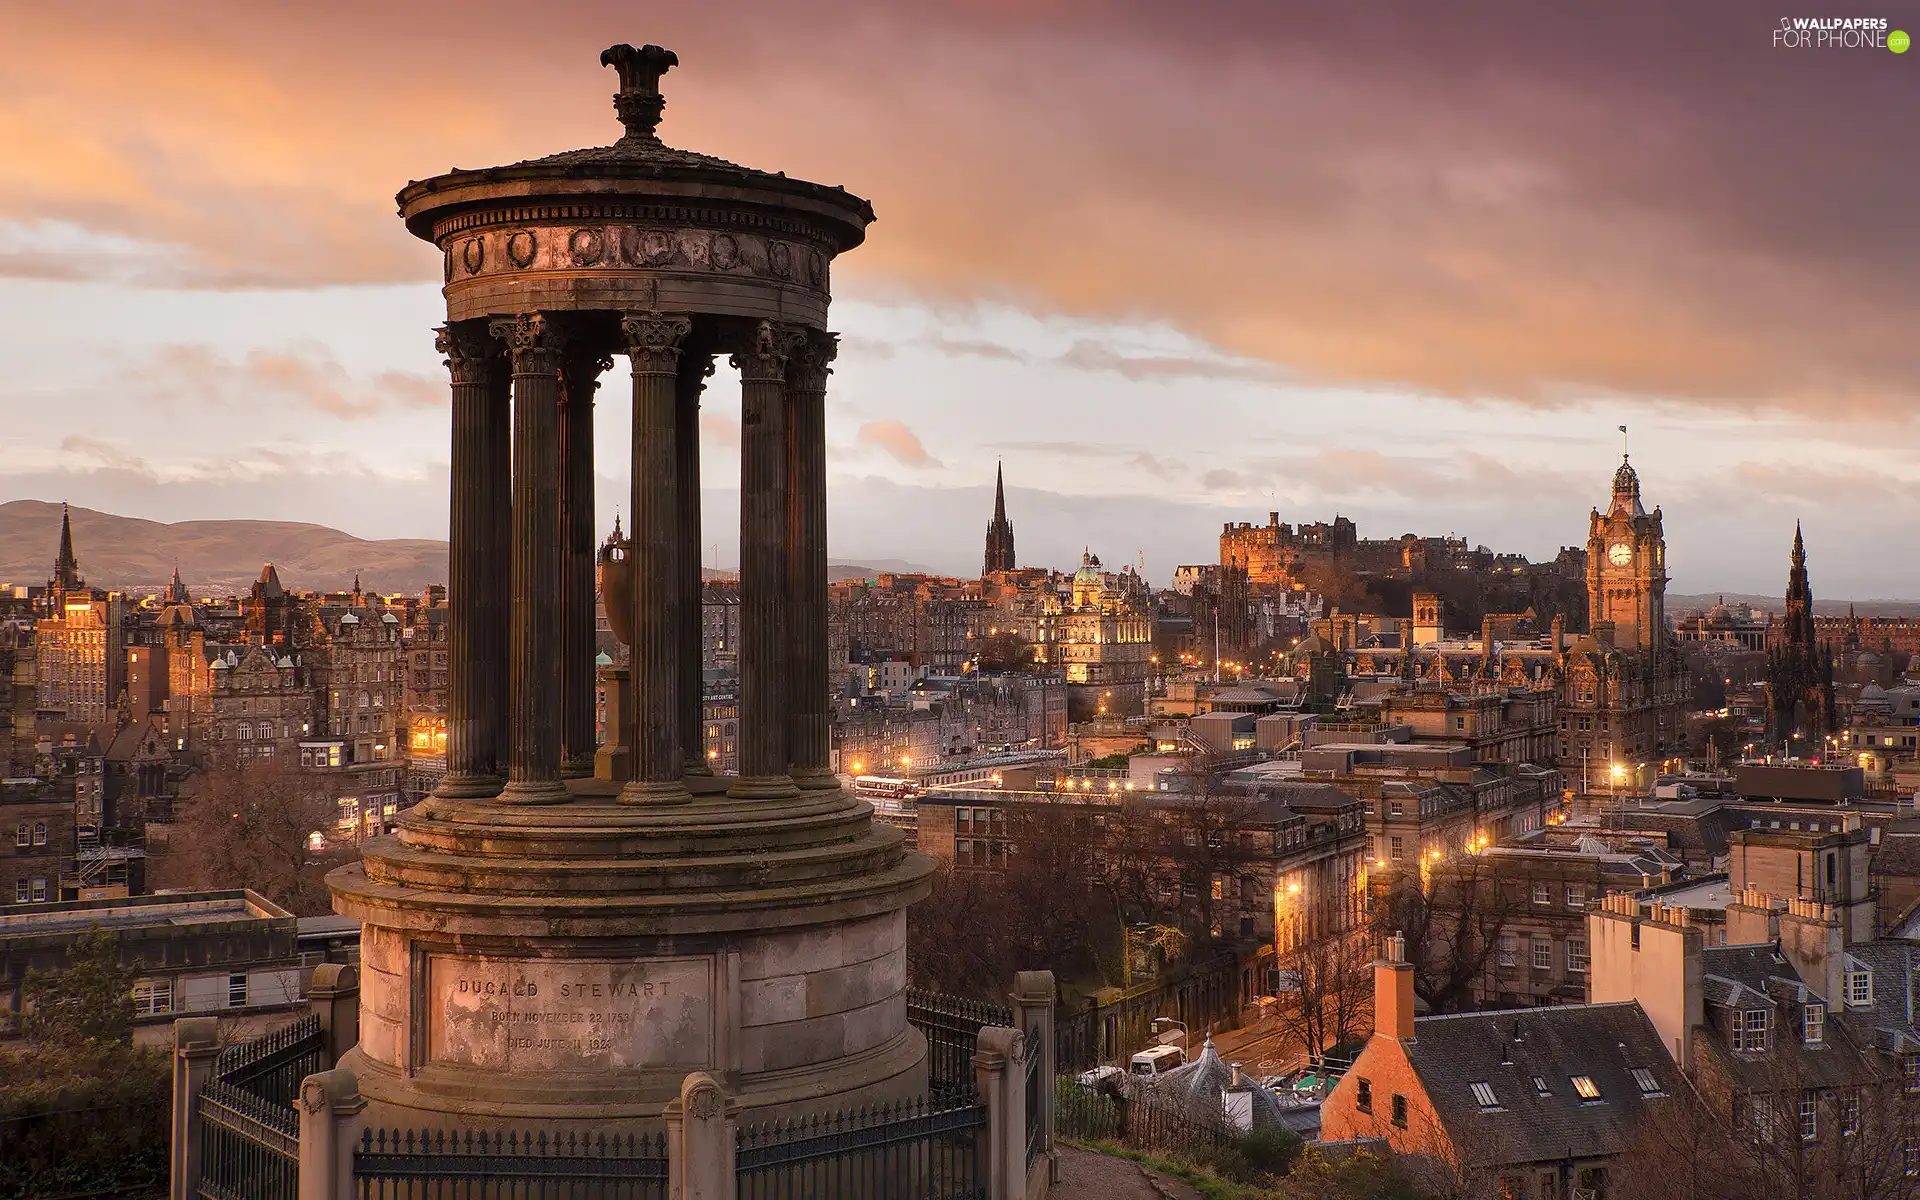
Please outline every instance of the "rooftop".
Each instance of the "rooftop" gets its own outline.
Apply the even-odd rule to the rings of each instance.
[[[6,906],[0,909],[0,939],[83,932],[92,927],[119,928],[193,927],[242,920],[292,919],[292,914],[249,890],[168,894],[110,899]]]

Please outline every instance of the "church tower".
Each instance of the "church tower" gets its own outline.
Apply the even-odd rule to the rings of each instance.
[[[1816,642],[1813,605],[1802,530],[1797,522],[1782,620],[1770,633],[1768,653],[1769,741],[1776,744],[1801,734],[1816,740],[1833,728],[1834,703],[1833,664],[1831,649]],[[1797,719],[1803,709],[1812,720],[1811,730],[1801,730]]]
[[[994,514],[986,530],[983,576],[999,571],[1011,571],[1015,569],[1015,549],[1013,528],[1006,515],[1002,470],[997,464]]]
[[[81,590],[86,585],[80,575],[74,550],[69,507],[63,502],[62,524],[54,572],[48,584],[49,590],[63,593]]]
[[[1592,510],[1587,555],[1588,614],[1595,637],[1623,650],[1660,654],[1666,643],[1664,592],[1668,579],[1665,567],[1662,515],[1658,507],[1650,514],[1642,507],[1638,477],[1625,455],[1614,477],[1612,497],[1607,511]],[[1600,636],[1610,626],[1611,639]]]

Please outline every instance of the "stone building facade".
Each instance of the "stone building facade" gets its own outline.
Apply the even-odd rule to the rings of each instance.
[[[115,713],[125,681],[125,601],[120,595],[86,587],[74,554],[70,517],[63,509],[59,553],[34,632],[38,710],[50,719],[96,725],[107,724]]]

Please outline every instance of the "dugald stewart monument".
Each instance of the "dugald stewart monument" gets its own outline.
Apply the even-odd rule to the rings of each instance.
[[[829,765],[824,396],[836,345],[827,323],[831,262],[862,243],[873,210],[852,193],[666,146],[656,134],[671,51],[618,45],[601,56],[620,76],[614,106],[625,133],[611,145],[411,182],[396,197],[407,228],[443,255],[447,322],[437,333],[452,383],[449,771],[437,792],[328,880],[337,912],[364,922],[359,1047],[347,1056],[375,1125],[605,1129],[658,1122],[690,1072],[709,1072],[749,1120],[921,1094],[926,1090],[926,1041],[906,1020],[906,907],[925,893],[931,865],[838,785]],[[741,377],[740,773],[715,776],[702,757],[699,407],[717,355],[726,355]],[[595,748],[593,659],[596,547],[592,517],[593,409],[602,378],[623,357],[631,373],[631,544],[609,571],[608,616],[632,649],[630,674],[611,689],[608,745]]]

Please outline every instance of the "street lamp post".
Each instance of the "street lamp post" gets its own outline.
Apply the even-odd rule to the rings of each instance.
[[[1190,1033],[1185,1022],[1171,1017],[1161,1016],[1153,1019],[1150,1025],[1157,1038],[1169,1027],[1178,1027],[1181,1032],[1182,1059],[1190,1058]]]

